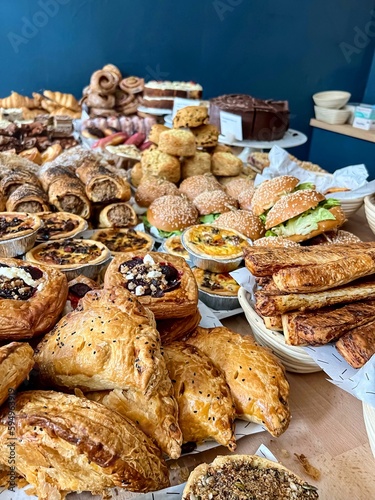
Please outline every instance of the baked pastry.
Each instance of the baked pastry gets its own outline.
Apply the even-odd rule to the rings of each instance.
[[[181,235],[172,235],[164,241],[163,246],[163,250],[169,254],[184,258],[185,260],[189,260],[189,255],[188,253],[183,246],[181,240]]]
[[[217,146],[218,143],[219,131],[217,127],[213,125],[201,125],[201,126],[194,128],[191,130],[195,137],[197,147],[212,147]]]
[[[59,177],[49,186],[48,195],[50,203],[55,206],[58,211],[69,212],[80,216],[87,220],[90,217],[91,211],[90,201],[87,197],[83,183],[76,177],[75,178],[68,175],[64,175]]]
[[[105,288],[118,287],[125,288],[137,296],[138,300],[155,314],[155,319],[174,318],[179,318],[195,313],[198,301],[198,294],[196,282],[190,268],[183,258],[157,252],[131,252],[125,255],[119,255],[114,258],[106,271],[104,283]]]
[[[181,175],[182,179],[198,175],[208,174],[211,170],[211,157],[209,153],[197,150],[193,156],[185,158],[181,161]]]
[[[101,203],[111,201],[128,201],[131,196],[131,192],[129,183],[119,176],[111,172],[105,167],[97,163],[93,164],[88,162],[89,163],[84,163],[76,169],[76,174],[85,186],[85,191],[88,198],[95,203]]]
[[[35,214],[30,214],[14,212],[4,212],[0,214],[0,242],[2,242],[23,236],[28,236],[37,231],[41,226],[41,219]]]
[[[165,153],[176,156],[194,156],[196,149],[196,144],[194,136],[191,131],[185,130],[172,129],[160,133],[158,146],[159,150]]]
[[[212,294],[223,296],[227,296],[236,297],[238,293],[240,287],[234,278],[228,273],[216,273],[196,267],[192,270],[197,283],[199,289]]]
[[[43,223],[42,227],[38,230],[37,239],[43,241],[70,238],[87,229],[88,225],[84,218],[67,212],[45,212],[39,214],[39,217]]]
[[[144,86],[144,79],[139,77],[134,76],[130,76],[125,78],[124,78],[120,81],[119,86],[123,91],[128,93],[131,94],[135,94],[143,92]]]
[[[198,212],[194,206],[189,200],[182,196],[165,195],[154,200],[149,207],[146,214],[143,218],[145,226],[150,233],[156,237],[164,239],[169,237],[174,234],[180,235],[185,228],[197,223],[198,216]]]
[[[40,244],[31,249],[26,255],[26,259],[34,263],[46,264],[60,270],[66,270],[78,268],[87,265],[97,265],[102,264],[109,259],[110,253],[107,247],[99,241],[95,242],[89,239],[69,239],[65,240],[57,240]]]
[[[68,282],[68,296],[66,304],[64,309],[63,316],[77,309],[80,299],[84,297],[89,291],[100,289],[101,287],[99,284],[86,276],[80,275]]]
[[[118,487],[133,491],[146,492],[169,486],[168,469],[155,444],[140,430],[134,424],[98,403],[74,396],[52,391],[27,391],[17,395],[15,414],[15,437],[17,441],[17,450],[16,471],[20,474],[35,488],[38,499],[64,499],[67,492],[78,491],[90,491],[94,494],[105,494],[109,488]],[[9,438],[8,422],[9,410],[4,408],[0,415],[0,463],[8,463],[9,449],[7,445]]]
[[[242,160],[231,153],[222,152],[218,152],[213,154],[211,159],[212,169],[212,174],[219,176],[235,176],[240,174],[242,167]]]
[[[43,190],[38,185],[24,184],[15,189],[9,197],[6,203],[6,208],[8,212],[25,212],[32,213],[45,212],[50,210],[47,197]]]
[[[148,140],[154,143],[154,144],[158,144],[159,142],[159,138],[161,133],[170,129],[164,125],[160,124],[154,124],[151,129],[148,138]]]
[[[55,92],[48,90],[43,91],[43,95],[52,101],[56,103],[61,107],[67,108],[73,111],[80,112],[81,108],[78,102],[72,94],[68,94],[59,92]]]
[[[361,368],[375,353],[375,348],[374,329],[375,321],[373,320],[362,326],[355,327],[343,335],[336,343],[337,350],[350,365],[355,368]]]
[[[180,161],[175,157],[165,153],[157,149],[148,149],[142,153],[141,161],[142,175],[150,175],[159,177],[167,180],[176,184],[180,179],[181,173]]]
[[[16,390],[19,386],[27,377],[34,365],[34,360],[33,358],[34,352],[30,345],[26,343],[12,342],[1,347],[0,348],[0,406],[7,400],[10,394],[14,395]]]
[[[114,74],[121,80],[122,78],[122,74],[120,70],[116,65],[110,63],[105,65],[104,65],[102,69],[104,71],[108,71]]]
[[[38,165],[41,165],[43,161],[42,156],[37,147],[32,147],[34,148],[27,149],[18,154],[20,155],[20,156],[28,159],[32,161]]]
[[[254,241],[262,237],[265,232],[264,226],[259,217],[256,217],[251,211],[239,210],[222,212],[217,219],[212,223],[216,226],[229,229],[233,229]]]
[[[262,500],[266,499],[291,500],[306,500],[319,498],[317,489],[280,464],[255,455],[232,455],[228,456],[218,456],[210,465],[203,463],[196,467],[190,475],[182,495],[182,500],[193,500],[197,498],[204,500],[215,498],[217,492],[228,492],[227,500],[242,499]]]
[[[157,320],[157,329],[160,335],[162,345],[170,344],[175,341],[186,340],[191,332],[193,332],[199,324],[202,318],[198,308],[194,313],[188,316],[180,318],[174,318]]]
[[[48,266],[38,265],[16,259],[0,258],[0,340],[12,340],[25,339],[40,335],[53,327],[63,309],[68,293],[67,281],[63,274]]]
[[[200,215],[218,214],[237,209],[237,204],[236,200],[228,195],[221,189],[217,190],[211,191],[206,191],[196,196],[193,202],[198,211]]]
[[[188,106],[178,110],[173,120],[173,127],[176,128],[193,127],[197,127],[205,124],[208,119],[208,108],[205,106]]]
[[[149,207],[152,202],[156,199],[162,196],[168,195],[172,195],[176,196],[180,195],[180,191],[175,184],[169,181],[156,177],[146,177],[141,181],[135,194],[135,200],[138,205],[142,207]]]
[[[224,327],[208,329],[198,327],[196,331],[188,338],[188,343],[195,346],[209,356],[216,367],[224,372],[228,384],[236,407],[237,417],[263,425],[273,436],[279,436],[288,428],[290,417],[288,404],[289,390],[289,385],[285,375],[285,369],[276,357],[266,348],[257,345],[252,337],[248,335],[244,336],[239,335]]]
[[[209,174],[204,175],[197,175],[186,179],[182,181],[179,187],[180,192],[185,195],[188,199],[192,201],[200,194],[206,191],[214,191],[223,188],[214,176]]]
[[[5,210],[6,206],[6,199],[2,193],[0,191],[0,212],[3,212]]]
[[[41,155],[42,157],[42,164],[44,164],[48,162],[51,162],[61,154],[63,150],[60,144],[59,143],[55,143],[47,148]]]
[[[254,187],[254,180],[249,178],[250,177],[237,177],[232,180],[226,184],[225,184],[224,188],[228,195],[229,195],[238,200],[239,195],[244,191],[245,191]]]
[[[143,176],[143,172],[141,162],[136,162],[138,163],[135,163],[130,172],[130,181],[132,186],[137,187],[138,187],[140,183]]]
[[[195,347],[181,342],[176,342],[163,347],[162,351],[170,377],[173,382],[174,393],[178,404],[179,412],[179,424],[182,431],[184,442],[200,442],[212,438],[220,444],[227,447],[230,451],[234,451],[236,447],[234,432],[234,425],[235,411],[233,401],[223,373],[214,366],[209,357]]]
[[[111,252],[111,254],[115,255],[119,253],[126,252],[151,251],[154,245],[154,241],[152,237],[143,232],[132,229],[110,228],[108,229],[101,229],[94,233],[91,237],[92,240],[102,242]]]
[[[76,175],[72,166],[66,166],[56,165],[53,163],[47,163],[42,166],[38,174],[41,183],[44,190],[48,192],[49,187],[55,182],[61,178],[59,177],[64,177],[67,182],[70,179],[76,179]]]
[[[12,108],[20,108],[25,107],[29,109],[38,108],[38,103],[32,98],[27,97],[20,94],[16,92],[12,91],[10,96],[0,99],[0,107],[7,109]]]
[[[96,92],[103,94],[112,94],[115,92],[118,85],[120,81],[120,77],[117,72],[110,71],[102,69],[103,70],[98,70],[93,73],[90,80],[90,85],[91,91]]]
[[[183,236],[183,244],[188,251],[190,250],[195,254],[205,257],[212,257],[217,260],[222,260],[235,259],[241,257],[243,253],[243,249],[249,246],[247,239],[242,235],[236,231],[217,227],[208,224],[194,225],[187,229]]]
[[[100,211],[99,216],[99,227],[131,227],[136,225],[138,220],[137,215],[134,210],[132,206],[126,203],[122,203],[120,202],[107,205]]]

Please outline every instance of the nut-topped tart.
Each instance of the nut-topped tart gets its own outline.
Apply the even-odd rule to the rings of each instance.
[[[110,253],[107,247],[100,242],[95,242],[91,240],[69,239],[65,240],[58,240],[46,243],[39,244],[28,252],[26,256],[28,261],[50,265],[62,270],[78,268],[83,266],[100,264],[104,262],[110,257]]]
[[[0,212],[0,243],[12,239],[30,235],[31,234],[39,229],[41,225],[41,219],[35,214],[16,212]]]
[[[45,212],[38,214],[43,223],[42,227],[38,231],[37,240],[45,241],[56,240],[66,238],[70,238],[87,229],[88,225],[84,218],[68,212]]]
[[[183,258],[159,252],[131,252],[125,255],[120,253],[113,259],[106,272],[104,282],[105,288],[118,287],[124,287],[136,296],[139,301],[154,313],[156,319],[185,317],[192,314],[196,311],[198,299],[198,292],[195,279],[190,268]]]
[[[102,229],[98,231],[91,236],[91,239],[105,244],[112,254],[115,254],[132,251],[151,251],[154,245],[154,241],[152,237],[146,233],[129,228],[130,229],[122,228],[124,229],[116,228],[110,228],[106,229]]]

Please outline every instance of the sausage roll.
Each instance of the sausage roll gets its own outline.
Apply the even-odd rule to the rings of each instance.
[[[129,204],[125,203],[114,203],[106,206],[100,211],[99,216],[99,227],[123,227],[125,228],[135,226],[137,223],[137,215],[134,210]]]
[[[128,201],[131,196],[131,192],[129,183],[121,177],[113,173],[102,165],[90,162],[91,163],[85,163],[76,169],[76,173],[77,175],[85,186],[86,194],[89,199],[93,202],[98,203],[115,200],[124,201]]]
[[[32,213],[45,212],[50,210],[47,197],[43,190],[38,185],[24,184],[15,189],[9,197],[6,203],[6,209],[10,212],[25,212]]]
[[[6,198],[7,198],[20,186],[24,184],[30,184],[34,186],[41,187],[38,177],[34,174],[25,170],[18,169],[16,170],[10,170],[7,174],[3,175],[0,181],[0,192],[1,190]]]
[[[136,425],[98,403],[67,394],[50,391],[27,391],[17,395],[15,414],[13,422],[15,437],[17,441],[15,466],[16,472],[25,477],[26,481],[35,488],[37,497],[41,500],[62,500],[67,493],[75,491],[89,491],[95,494],[105,494],[109,488],[117,487],[139,492],[144,492],[166,488],[169,484],[168,469],[157,447]],[[4,408],[0,414],[0,463],[8,464],[9,456],[9,408]]]
[[[105,275],[104,284],[105,288],[118,287],[125,288],[135,295],[142,304],[150,309],[155,315],[155,319],[178,318],[185,317],[195,313],[197,308],[198,298],[197,285],[193,273],[184,259],[164,253],[140,251],[117,255],[110,264]]]
[[[69,175],[65,175],[57,178],[50,186],[48,192],[50,203],[55,206],[58,211],[69,212],[80,216],[87,220],[90,216],[91,212],[90,202],[85,193],[85,188],[81,181],[77,178],[73,178]]]
[[[31,264],[26,261],[8,258],[0,258],[0,340],[10,340],[27,339],[46,332],[54,326],[65,304],[68,293],[68,285],[65,275],[48,266]]]
[[[33,350],[28,343],[12,342],[0,348],[0,406],[7,400],[10,394],[14,394],[15,391],[19,386],[27,377],[34,365]]]
[[[55,181],[62,177],[66,179],[70,178],[71,179],[77,179],[73,169],[67,168],[60,165],[53,166],[53,165],[46,164],[46,166],[41,168],[39,174],[39,178],[43,188],[47,193],[49,188]]]

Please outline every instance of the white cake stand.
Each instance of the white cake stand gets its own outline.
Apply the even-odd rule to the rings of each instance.
[[[262,141],[250,140],[238,141],[234,139],[221,135],[219,137],[219,142],[228,145],[240,147],[249,148],[256,150],[263,150],[265,149],[270,150],[273,146],[277,145],[283,148],[289,148],[299,146],[305,143],[308,139],[306,135],[296,130],[292,129],[288,129],[284,135],[282,139],[277,140],[273,141]]]

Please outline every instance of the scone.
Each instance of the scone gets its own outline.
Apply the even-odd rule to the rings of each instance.
[[[162,132],[159,137],[159,150],[165,153],[176,156],[194,156],[196,149],[196,145],[195,138],[192,132],[185,130],[181,130],[173,129]]]
[[[194,135],[196,140],[197,147],[210,147],[217,146],[218,143],[219,131],[214,125],[202,125],[191,130]]]
[[[204,106],[188,106],[178,110],[173,120],[173,128],[192,127],[198,127],[206,123],[208,116],[208,108]]]
[[[234,155],[230,153],[224,152],[217,152],[212,155],[212,174],[219,176],[235,176],[240,174],[242,166],[242,162],[239,158]]]
[[[141,163],[137,162],[133,167],[131,170],[130,175],[130,181],[133,187],[138,187],[141,181],[143,175]]]
[[[196,151],[195,155],[187,158],[184,158],[181,163],[181,174],[182,180],[192,176],[205,174],[210,173],[211,169],[211,157],[209,153],[200,151]]]
[[[159,177],[174,183],[176,183],[180,180],[181,172],[180,162],[177,158],[158,149],[153,150],[147,150],[143,152],[141,160],[142,172],[143,175],[151,175]]]
[[[159,137],[162,132],[169,130],[169,128],[164,125],[160,124],[154,124],[151,129],[148,137],[148,141],[150,141],[154,143],[154,144],[158,144],[159,142]]]

